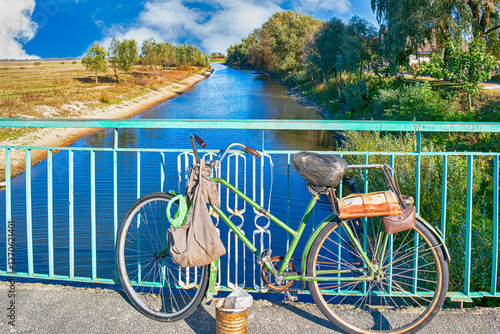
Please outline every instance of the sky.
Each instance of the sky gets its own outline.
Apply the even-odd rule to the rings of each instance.
[[[146,39],[152,37],[159,42],[169,42],[175,45],[186,43],[194,45],[204,52],[225,52],[229,46],[238,43],[254,29],[260,27],[274,13],[285,10],[292,10],[308,14],[317,19],[328,20],[335,16],[346,21],[355,14],[376,24],[376,20],[370,6],[370,0],[152,0],[148,1],[134,0],[0,0],[0,59],[57,58],[81,57],[95,40],[107,46],[112,37],[134,39],[140,44]]]

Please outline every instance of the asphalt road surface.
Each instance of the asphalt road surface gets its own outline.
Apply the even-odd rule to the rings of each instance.
[[[0,333],[199,333],[215,333],[215,303],[201,306],[194,314],[182,321],[171,323],[157,322],[142,315],[129,304],[124,293],[118,291],[98,288],[82,288],[34,283],[15,283],[15,297],[9,296],[9,283],[0,281]],[[295,303],[291,305],[267,300],[256,300],[248,312],[248,333],[298,333],[303,334],[332,333],[341,333],[335,326],[325,319],[314,304],[306,303]],[[443,309],[428,326],[419,333],[500,333],[500,308],[469,308],[464,310],[456,309]],[[15,326],[8,323],[13,321],[7,316],[12,313],[8,308],[13,299],[15,307]]]

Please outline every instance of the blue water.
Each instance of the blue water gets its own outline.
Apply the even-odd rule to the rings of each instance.
[[[220,65],[213,65],[215,71],[209,78],[200,82],[187,91],[140,114],[135,118],[164,119],[320,119],[316,112],[302,106],[288,97],[285,87],[276,83],[267,76],[250,71],[233,69]],[[239,142],[257,149],[308,150],[334,150],[337,143],[329,131],[276,131],[199,129],[196,133],[207,142],[207,149],[222,149],[232,142]],[[97,278],[114,278],[113,171],[113,154],[109,152],[96,152],[95,166],[96,190],[96,220]],[[90,152],[74,152],[75,259],[75,276],[91,277],[91,191]],[[136,153],[118,153],[118,225],[137,196],[161,190],[159,153],[140,153],[140,190],[137,189],[137,157]],[[53,156],[54,263],[56,275],[69,275],[69,209],[68,152],[62,151]],[[270,211],[280,219],[287,221],[287,195],[290,202],[289,222],[293,229],[297,227],[310,198],[303,179],[291,168],[288,172],[285,156],[273,156],[274,168],[274,179]],[[48,274],[47,162],[43,161],[32,169],[32,199],[34,272],[42,274]],[[190,148],[189,135],[195,130],[183,129],[146,130],[136,129],[120,129],[119,134],[119,146],[131,148]],[[22,174],[12,180],[12,216],[16,226],[16,271],[27,272],[26,215],[26,175]],[[88,136],[75,143],[73,147],[111,147],[113,142],[113,130],[103,130]],[[179,190],[177,179],[177,154],[166,154],[164,190]],[[286,233],[277,225],[270,226],[273,255],[285,255],[287,240]],[[317,205],[316,211],[297,249],[302,249],[313,227],[331,212],[326,199]],[[252,286],[252,253],[246,251],[246,276],[240,259],[238,283]],[[243,229],[250,240],[255,229],[253,209],[247,205]],[[247,194],[252,197],[252,157],[247,155]],[[229,230],[222,222],[219,226],[223,242],[227,243]],[[266,171],[264,184],[266,204],[268,199],[270,174]],[[0,248],[5,255],[5,228],[0,228]],[[223,259],[222,284],[226,285],[227,254]],[[6,256],[0,256],[0,268],[6,268]],[[0,191],[0,203],[5,203],[5,191]],[[5,218],[5,205],[0,205],[0,216]],[[244,171],[240,164],[240,184],[242,184]],[[265,221],[261,217],[257,223],[265,226]],[[226,164],[223,164],[223,176],[226,176]],[[241,223],[241,218],[234,218],[234,222]],[[299,259],[301,254],[297,251],[294,257]],[[288,187],[287,178],[289,172],[291,179]],[[225,208],[225,189],[222,197]],[[241,257],[243,247],[238,248]]]

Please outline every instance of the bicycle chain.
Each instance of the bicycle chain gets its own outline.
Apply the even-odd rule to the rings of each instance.
[[[267,287],[268,287],[272,290],[276,291],[280,291],[295,292],[301,291],[304,289],[290,289],[286,287],[288,286],[292,286],[294,281],[290,281],[287,285],[279,287],[274,285],[274,283],[269,283],[263,276],[263,280]],[[345,283],[337,284],[329,286],[323,287],[321,288],[324,289],[331,289],[344,286],[351,284],[353,283],[351,282],[347,282]],[[334,262],[318,261],[315,263],[322,264],[337,265],[341,265],[344,263]],[[272,262],[274,260],[283,260],[283,257],[279,256],[276,256],[271,258]],[[349,264],[356,265],[361,265],[364,263],[360,262],[349,262]],[[292,258],[289,260],[292,261],[299,261],[298,259]],[[263,272],[265,267],[263,267],[261,274],[261,276]],[[290,263],[293,269],[293,264]]]
[[[290,281],[286,284],[282,286],[279,286],[274,283],[269,282],[266,276],[266,274],[270,274],[266,266],[262,266],[261,273],[261,277],[266,286],[272,290],[277,291],[288,291],[287,289],[293,285],[295,281]],[[285,257],[279,256],[275,256],[270,258],[271,264],[272,265],[278,270],[276,266],[273,262],[277,263],[279,261],[283,261]],[[288,265],[292,271],[296,271],[294,266],[290,261]]]

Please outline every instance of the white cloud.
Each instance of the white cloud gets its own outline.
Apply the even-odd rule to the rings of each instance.
[[[202,0],[201,3],[209,8],[215,8],[212,10],[204,11],[197,7],[189,8],[189,2],[178,0],[167,0],[165,1],[152,1],[145,4],[144,9],[141,13],[138,20],[139,25],[158,32],[162,40],[177,43],[187,40],[199,40],[202,45],[198,45],[207,52],[218,51],[224,52],[230,44],[238,43],[241,39],[254,29],[262,25],[273,13],[282,10],[277,4],[275,0],[267,0],[259,1],[251,0],[247,1],[241,0]]]
[[[11,58],[21,59],[30,58],[39,58],[36,56],[28,55],[21,44],[31,40],[35,35],[37,29],[37,25],[31,19],[35,5],[35,0],[16,0],[14,1],[4,1],[0,2],[0,58],[10,59]]]
[[[329,14],[333,13],[338,14],[344,14],[352,12],[352,6],[350,0],[299,0],[297,1],[293,1],[292,4],[293,8],[296,10],[308,13],[315,12],[319,12],[323,11],[323,16],[325,11]]]
[[[175,44],[185,42],[196,44],[204,51],[210,53],[215,51],[224,52],[230,45],[238,43],[254,29],[259,27],[274,13],[284,10],[282,6],[283,0],[154,0],[146,3],[136,22],[136,26],[124,31],[123,27],[114,27],[107,32],[107,37],[103,40],[104,44],[109,43],[111,37],[124,38],[134,38],[141,43],[145,39],[153,37],[158,41],[168,41]],[[311,14],[315,17],[320,17],[331,14],[345,14],[351,11],[351,5],[350,0],[293,0],[291,6],[295,10]]]

